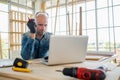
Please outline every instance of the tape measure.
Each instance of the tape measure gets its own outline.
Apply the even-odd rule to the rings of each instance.
[[[31,72],[31,70],[27,68],[29,63],[26,61],[22,59],[18,58],[16,58],[13,64],[12,70],[20,72]]]
[[[27,68],[24,68],[12,67],[12,70],[20,72],[29,72],[27,73],[31,72],[31,70]]]

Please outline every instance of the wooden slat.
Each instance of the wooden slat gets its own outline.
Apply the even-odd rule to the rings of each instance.
[[[69,36],[71,34],[70,27],[70,22],[69,11],[67,15],[68,15],[68,26]]]
[[[71,18],[72,16],[71,20],[72,19],[71,29],[71,33],[73,36],[73,26],[74,22],[73,24],[74,20],[73,22],[74,18],[74,0],[72,0],[72,14]]]
[[[29,14],[25,13],[12,10],[10,12],[10,51],[15,50],[20,50],[21,48],[21,43],[20,45],[21,41],[21,37],[24,32],[27,32],[26,21],[27,23],[26,17],[25,19],[26,15],[27,15],[31,17],[32,17],[32,14]]]
[[[82,7],[80,7],[80,22],[79,31],[79,35],[82,35]]]
[[[42,1],[41,6],[41,8],[42,12],[46,12],[46,1]]]
[[[77,21],[76,24],[76,28],[75,33],[77,36]]]
[[[18,20],[10,19],[12,23],[13,21],[17,22],[21,22],[22,23],[23,22],[24,23],[28,22],[26,21]]]
[[[54,35],[56,32],[56,26],[57,22],[58,10],[59,4],[59,0],[57,0],[56,11],[55,22],[54,31]]]
[[[21,46],[21,44],[15,43],[9,45],[13,46]]]
[[[2,59],[2,48],[1,39],[2,41],[1,36],[1,31],[0,33],[0,59]]]

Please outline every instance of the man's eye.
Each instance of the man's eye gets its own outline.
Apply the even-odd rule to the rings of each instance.
[[[46,26],[47,26],[47,24],[43,25]]]
[[[43,25],[45,24],[39,24],[39,26],[45,26],[46,28],[47,24]]]
[[[43,26],[43,24],[39,24],[39,26]]]

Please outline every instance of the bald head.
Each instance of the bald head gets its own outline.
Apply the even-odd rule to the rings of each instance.
[[[48,18],[48,13],[42,12],[40,12],[40,11],[36,13],[36,16],[43,15],[47,16]]]
[[[36,13],[35,20],[36,24],[37,28],[36,26],[37,30],[37,34],[39,35],[43,35],[46,31],[48,23],[48,15],[47,17],[46,13],[38,13],[37,15]]]

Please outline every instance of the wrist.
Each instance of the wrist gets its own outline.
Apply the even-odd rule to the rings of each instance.
[[[30,33],[30,35],[31,39],[35,39],[35,33]]]

